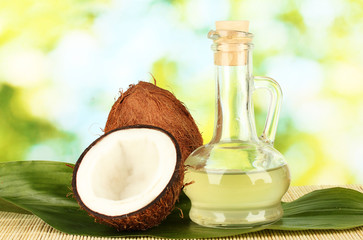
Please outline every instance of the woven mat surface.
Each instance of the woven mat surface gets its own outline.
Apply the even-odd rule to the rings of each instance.
[[[32,215],[20,214],[0,211],[0,240],[39,240],[37,239],[46,240],[101,240],[114,239],[116,238],[94,237],[71,235],[63,233],[53,228],[37,217]],[[213,238],[216,239],[236,240],[243,239],[256,239],[269,240],[273,239],[296,240],[309,240],[313,239],[320,240],[334,240],[338,239],[351,240],[363,240],[363,227],[346,230],[340,230],[288,231],[264,230],[259,232],[249,233],[233,237],[219,238]],[[324,188],[335,187],[333,186],[298,186],[290,187],[289,191],[284,195],[283,201],[291,201],[311,191]],[[345,185],[341,187],[351,188],[363,192],[363,185]],[[121,238],[127,240],[135,239],[142,240],[147,240],[162,239],[160,238],[139,237],[135,238]]]

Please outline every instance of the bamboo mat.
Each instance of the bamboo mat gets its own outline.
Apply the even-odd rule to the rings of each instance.
[[[20,214],[0,211],[0,240],[72,240],[101,240],[114,239],[116,238],[94,237],[71,235],[63,233],[53,228],[34,215]],[[237,240],[244,239],[255,240],[259,239],[264,240],[278,239],[291,240],[334,240],[338,239],[347,240],[363,240],[363,227],[346,230],[316,230],[312,231],[308,230],[304,231],[287,231],[265,230],[259,232],[249,233],[233,237],[217,238],[213,238],[220,240]],[[297,186],[291,187],[284,197],[282,201],[291,201],[311,191],[335,186]],[[138,237],[136,238],[121,238],[127,240],[160,240],[163,238]],[[347,185],[339,187],[351,188],[363,192],[363,185]]]

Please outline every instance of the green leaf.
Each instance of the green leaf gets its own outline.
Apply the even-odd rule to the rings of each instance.
[[[218,229],[202,227],[190,221],[188,214],[190,207],[190,202],[186,196],[182,194],[176,208],[161,225],[146,231],[128,232],[119,232],[108,226],[96,223],[86,212],[80,209],[76,201],[72,198],[70,186],[73,169],[62,162],[34,161],[24,161],[22,162],[14,162],[0,163],[0,200],[0,210],[17,211],[21,208],[36,215],[58,230],[71,234],[98,236],[149,236],[171,238],[201,238],[230,236],[263,229],[263,227],[255,229]],[[290,230],[313,229],[341,229],[355,227],[363,225],[363,194],[353,190],[341,188],[333,188],[313,192],[302,197],[295,201],[288,203],[283,203],[284,217],[273,225],[264,226],[269,229]],[[180,218],[180,208],[185,218]]]
[[[283,203],[284,215],[282,219],[269,227],[269,229],[290,230],[321,229],[344,229],[361,226],[363,225],[363,194],[355,190],[343,188],[330,188],[328,189],[317,190],[303,196],[293,202]]]
[[[24,210],[24,209],[17,206],[11,203],[0,198],[0,211],[4,211],[17,213],[26,214],[32,214],[31,212]]]

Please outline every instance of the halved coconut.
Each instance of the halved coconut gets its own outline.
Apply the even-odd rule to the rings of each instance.
[[[75,165],[72,183],[74,194],[81,207],[97,220],[114,226],[121,230],[143,230],[159,224],[172,210],[177,199],[182,185],[182,173],[180,172],[181,156],[178,144],[172,135],[160,128],[146,125],[136,125],[113,130],[102,136],[92,143],[83,153]]]

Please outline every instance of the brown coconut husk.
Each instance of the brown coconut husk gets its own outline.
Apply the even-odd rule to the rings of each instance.
[[[194,120],[189,112],[182,102],[181,102],[170,92],[164,89],[158,87],[150,83],[140,81],[137,85],[130,85],[129,89],[125,92],[121,92],[121,96],[117,100],[112,107],[108,117],[104,131],[107,132],[113,129],[125,126],[141,124],[152,125],[163,129],[172,134],[179,144],[183,162],[190,154],[190,153],[203,144],[203,140],[198,128]]]

